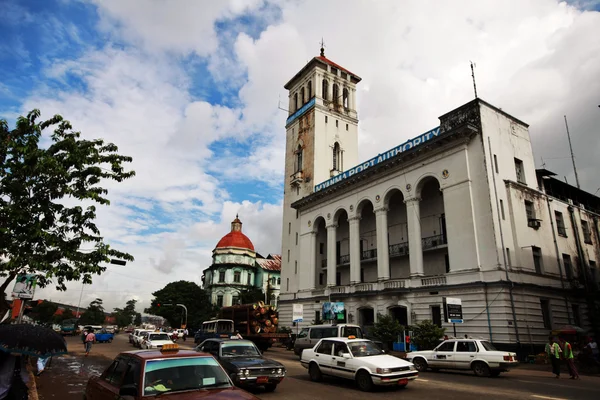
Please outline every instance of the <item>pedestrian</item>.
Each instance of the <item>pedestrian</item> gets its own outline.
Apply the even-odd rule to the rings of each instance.
[[[560,343],[563,349],[563,356],[566,360],[570,375],[570,379],[579,380],[579,375],[577,369],[574,363],[574,359],[573,350],[571,344],[567,342],[564,338],[560,338]]]
[[[550,360],[552,364],[552,371],[554,375],[555,373],[555,378],[560,379],[560,355],[562,351],[558,343],[554,339],[553,337],[550,337],[547,346],[547,353]]]
[[[600,362],[600,352],[598,346],[596,342],[593,338],[589,338],[588,342],[586,346],[587,351],[589,351],[591,355],[595,360],[596,362]]]
[[[93,329],[90,329],[85,338],[85,354],[86,358],[88,356],[90,351],[91,351],[92,345],[96,341],[96,337]]]
[[[243,339],[243,338],[239,331],[237,330],[236,329],[234,337],[238,339]]]
[[[13,353],[5,353],[0,351],[0,399],[9,400],[27,400],[29,397],[29,375],[26,366],[25,358],[19,354]]]
[[[183,339],[185,343],[187,337],[189,333],[187,328],[185,328],[183,332]]]

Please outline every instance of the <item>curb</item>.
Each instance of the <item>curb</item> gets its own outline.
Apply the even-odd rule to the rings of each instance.
[[[39,396],[38,394],[35,376],[33,372],[32,358],[29,358],[28,365],[28,367],[29,379],[31,383],[31,386],[29,390],[29,400],[39,400]]]

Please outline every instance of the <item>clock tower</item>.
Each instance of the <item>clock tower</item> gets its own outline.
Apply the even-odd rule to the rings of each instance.
[[[301,230],[299,215],[290,205],[300,199],[313,193],[316,185],[357,164],[358,160],[358,117],[356,109],[356,85],[361,81],[360,77],[325,57],[323,45],[320,50],[320,55],[313,58],[283,87],[288,90],[289,104],[289,113],[286,123],[286,145],[282,243],[282,280],[281,284],[282,300],[290,300],[298,290],[299,275],[306,272],[307,265],[299,265],[298,258]]]

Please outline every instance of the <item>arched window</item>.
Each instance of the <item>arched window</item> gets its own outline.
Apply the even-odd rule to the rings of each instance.
[[[340,146],[338,142],[336,142],[333,147],[333,170],[340,171],[341,171],[341,151]]]
[[[300,100],[302,105],[305,104],[306,101],[305,96],[305,90],[303,86],[300,91]]]
[[[302,167],[303,159],[303,151],[301,145],[298,145],[296,157],[297,157],[296,166],[296,172],[302,171],[303,165]]]
[[[322,98],[325,100],[329,100],[328,89],[328,81],[325,79],[323,79],[322,84]]]
[[[339,102],[339,88],[337,84],[333,84],[333,96],[332,101],[335,103],[333,104],[338,104]]]
[[[307,87],[308,85],[308,94],[307,101],[311,99],[313,97],[312,94],[312,81],[309,81]]]
[[[343,91],[343,106],[344,108],[348,108],[349,106],[349,93],[347,88],[344,88]]]
[[[294,110],[298,110],[298,93],[295,93],[294,96]]]

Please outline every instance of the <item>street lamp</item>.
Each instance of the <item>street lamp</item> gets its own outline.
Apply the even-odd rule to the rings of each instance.
[[[185,326],[187,329],[188,317],[188,312],[187,307],[183,304],[178,303],[174,305],[177,306],[179,306],[183,308],[185,311]],[[170,303],[162,303],[163,306],[171,306],[174,304]]]
[[[82,283],[82,287],[81,289],[80,296],[77,308],[76,315],[76,319],[80,318],[79,317],[79,313],[80,305],[82,299],[83,291],[85,283]],[[123,266],[127,265],[125,260],[113,259],[110,260],[110,261],[110,265],[111,264]]]

